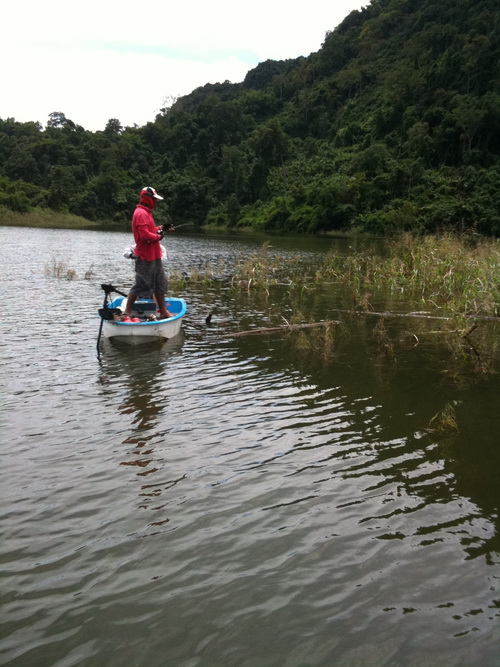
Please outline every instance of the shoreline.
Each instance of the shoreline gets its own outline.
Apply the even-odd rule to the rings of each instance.
[[[69,213],[59,213],[41,209],[26,213],[21,213],[10,211],[0,211],[0,226],[9,227],[37,228],[46,229],[56,229],[106,231],[126,231],[123,225],[111,222],[97,222]]]

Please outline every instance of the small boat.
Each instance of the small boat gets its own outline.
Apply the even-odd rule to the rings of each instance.
[[[165,299],[165,305],[171,317],[160,320],[156,302],[151,299],[136,299],[132,313],[133,321],[119,321],[124,311],[127,299],[125,295],[114,288],[110,291],[115,291],[121,294],[108,303],[106,299],[103,308],[98,310],[101,320],[100,336],[101,330],[105,337],[132,345],[155,342],[162,342],[178,335],[181,329],[182,321],[187,309],[185,299],[170,297]],[[102,289],[113,287],[106,285]]]

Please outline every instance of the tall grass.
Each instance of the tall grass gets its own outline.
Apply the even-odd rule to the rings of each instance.
[[[456,407],[461,403],[458,401],[450,401],[437,413],[430,419],[428,426],[425,430],[429,433],[442,436],[458,433],[459,430],[456,415]]]
[[[254,289],[269,292],[273,285],[289,284],[289,291],[297,300],[293,321],[307,320],[301,312],[309,301],[302,298],[303,293],[313,294],[315,286],[337,284],[343,287],[342,291],[351,296],[353,312],[373,312],[371,296],[384,297],[401,294],[409,310],[426,311],[423,318],[411,318],[411,329],[404,332],[398,340],[389,338],[383,318],[372,330],[378,362],[395,364],[401,347],[417,347],[422,338],[440,336],[449,347],[450,363],[443,372],[452,381],[459,384],[493,372],[498,349],[497,328],[483,325],[471,327],[471,317],[490,317],[496,321],[500,313],[500,240],[446,234],[420,238],[407,235],[388,242],[380,251],[331,252],[322,263],[315,262],[309,266],[303,261],[283,263],[282,257],[273,255],[268,244],[235,268],[232,284],[237,289]],[[298,333],[295,343],[302,353],[309,349],[324,358],[331,357],[337,349],[338,332],[320,331]],[[442,316],[437,332],[433,329],[437,322],[428,314]]]
[[[76,271],[68,267],[67,263],[63,260],[59,260],[53,257],[50,263],[45,265],[45,275],[54,278],[58,279],[75,280],[77,277]]]
[[[68,266],[68,264],[63,260],[52,256],[51,262],[45,265],[44,272],[46,276],[58,279],[65,279],[70,281],[77,280],[78,276],[76,271]],[[91,280],[93,273],[93,265],[92,263],[84,275],[84,280]]]
[[[371,309],[366,294],[366,290],[383,290],[390,293],[404,294],[407,301],[419,308],[438,310],[445,315],[466,315],[498,316],[500,312],[500,240],[446,234],[438,236],[418,237],[405,235],[389,242],[384,246],[383,254],[372,251],[333,252],[328,254],[322,264],[309,267],[298,258],[283,265],[282,257],[271,252],[271,246],[267,243],[256,253],[238,264],[235,268],[232,280],[233,287],[267,289],[276,284],[288,284],[299,289],[332,282],[345,285],[352,292],[353,302],[363,309]]]
[[[253,288],[268,289],[274,285],[282,285],[302,287],[313,279],[313,268],[307,266],[302,258],[298,255],[289,258],[284,266],[282,253],[274,253],[270,242],[265,242],[259,250],[251,256],[240,262],[236,265],[232,279],[233,286],[249,289]]]
[[[354,253],[347,255],[335,253],[328,256],[324,268],[324,277],[328,276],[333,280],[350,284],[353,289],[360,292],[368,287],[387,289],[394,292],[402,292],[417,304],[441,309],[446,313],[498,316],[500,311],[500,244],[499,240],[483,239],[473,239],[451,235],[420,237],[407,235],[389,243],[387,256],[367,253]]]

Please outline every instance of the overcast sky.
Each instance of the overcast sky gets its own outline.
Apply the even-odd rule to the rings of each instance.
[[[235,0],[149,0],[132,4],[129,0],[87,0],[83,2],[45,3],[40,0],[19,0],[2,4],[1,17],[0,59],[1,65],[0,118],[12,117],[19,121],[38,121],[45,126],[50,112],[59,111],[89,131],[103,130],[109,118],[117,118],[124,126],[143,125],[152,120],[164,104],[205,84],[226,81],[241,82],[248,71],[264,60],[293,58],[319,50],[328,30],[332,30],[353,10],[370,3],[356,0],[310,0],[296,3],[283,0],[252,0],[241,3]]]

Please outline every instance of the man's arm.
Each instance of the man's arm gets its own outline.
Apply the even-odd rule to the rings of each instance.
[[[138,211],[134,223],[138,238],[142,241],[149,243],[154,242],[159,242],[163,235],[164,234],[159,234],[159,228],[157,228],[146,213]]]

